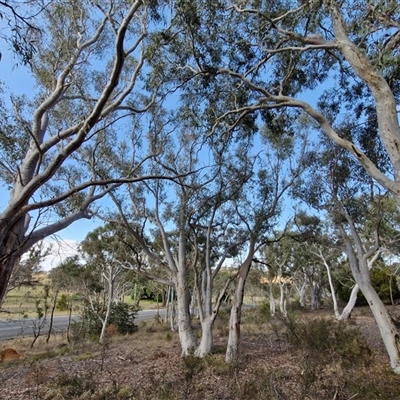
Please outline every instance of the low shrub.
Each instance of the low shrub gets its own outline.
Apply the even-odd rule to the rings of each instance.
[[[68,299],[66,295],[67,294],[62,294],[57,302],[57,310],[62,311],[67,311],[69,308],[68,303]]]
[[[336,365],[339,363],[342,367],[348,367],[361,362],[365,365],[370,363],[372,353],[364,337],[356,327],[351,327],[344,322],[325,319],[315,319],[304,322],[298,322],[293,316],[283,319],[286,329],[286,335],[289,342],[294,348],[304,353],[304,358],[319,364],[320,366],[332,363]]]
[[[108,326],[114,326],[113,330],[115,330],[120,334],[131,334],[137,329],[137,325],[134,323],[136,315],[139,309],[136,305],[131,305],[124,303],[114,303],[112,306]],[[92,308],[86,307],[85,308],[82,315],[82,319],[81,323],[84,334],[91,336],[92,335],[98,335],[101,333],[102,323],[99,318],[99,315],[103,320],[107,311],[104,308],[97,304],[94,311]],[[74,328],[76,331],[77,327]]]

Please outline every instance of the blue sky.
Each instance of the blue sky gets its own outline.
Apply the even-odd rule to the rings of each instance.
[[[29,97],[34,96],[35,92],[35,83],[29,71],[29,68],[22,65],[16,66],[17,60],[13,58],[12,54],[4,45],[0,47],[2,55],[2,59],[0,63],[0,80],[7,89],[4,90],[7,97],[11,93],[18,95],[26,94]],[[48,241],[52,244],[52,255],[47,258],[44,268],[47,270],[59,263],[66,256],[74,254],[77,243],[81,241],[85,238],[86,234],[102,224],[99,220],[93,218],[92,220],[81,220],[77,221],[67,228],[61,231],[56,236],[60,239],[56,242],[50,238]],[[0,186],[0,210],[4,209],[8,202],[8,191],[4,186]],[[312,104],[315,104],[320,91],[318,90],[311,93],[307,93],[303,96]],[[286,214],[294,214],[293,208],[289,206]]]
[[[66,257],[76,253],[76,245],[85,238],[86,234],[101,224],[99,220],[94,219],[90,220],[81,220],[76,222],[69,227],[59,232],[57,236],[57,240],[50,238],[46,241],[52,246],[52,251],[43,264],[43,267],[46,271],[55,266]],[[6,95],[5,99],[9,98],[9,93],[20,95],[24,94],[33,96],[35,91],[35,83],[29,72],[28,68],[22,65],[16,66],[16,61],[4,43],[0,48],[2,54],[2,58],[0,62],[0,77],[1,85],[4,89]],[[3,210],[7,205],[9,198],[9,194],[4,185],[0,185],[0,210]]]

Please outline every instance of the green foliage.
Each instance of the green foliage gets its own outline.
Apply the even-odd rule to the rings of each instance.
[[[335,376],[342,376],[345,371],[351,371],[356,365],[359,368],[370,366],[372,362],[372,353],[364,337],[357,328],[351,328],[343,322],[339,322],[325,319],[316,319],[299,322],[292,316],[281,320],[286,328],[286,336],[293,350],[300,352],[300,368],[303,370],[300,378],[300,386],[301,394],[298,398],[305,399],[318,384],[319,376],[324,375],[323,371],[331,371],[325,380],[324,385],[330,392],[329,387],[335,387]]]
[[[131,291],[130,296],[130,297],[132,300],[136,300],[141,294],[141,290],[133,288]]]
[[[125,303],[117,303],[112,306],[110,318],[110,324],[114,324],[117,328],[117,332],[121,334],[130,334],[134,332],[137,327],[134,323],[135,318],[139,308],[134,305],[129,305]]]
[[[59,299],[57,303],[57,309],[60,311],[64,311],[68,310],[68,301],[67,296],[66,294],[62,294]]]
[[[261,304],[256,307],[255,307],[248,309],[244,309],[242,312],[242,322],[244,323],[248,322],[251,323],[255,323],[259,325],[261,325],[269,321],[271,316],[270,309],[270,305],[268,300],[264,300]]]
[[[35,303],[36,313],[37,319],[41,320],[42,319],[46,316],[50,306],[49,305],[48,300],[49,302],[49,297],[50,289],[49,285],[44,285],[43,290],[41,297],[37,298],[34,299]]]
[[[145,288],[136,289],[136,291],[134,287],[131,291],[130,296],[132,300],[137,300],[139,296],[141,300],[150,300],[156,302],[162,302],[162,297],[161,293],[156,293],[149,288],[145,287]]]
[[[400,300],[400,290],[398,284],[397,277],[392,274],[392,270],[387,267],[379,267],[371,270],[370,275],[371,283],[382,301],[386,304],[391,304],[391,295],[394,302]],[[340,300],[347,302],[349,299],[352,287],[355,284],[348,278],[346,279],[341,279],[337,284],[337,293]],[[358,294],[356,305],[360,306],[368,304],[365,298],[360,291]]]
[[[109,321],[109,325],[113,324],[116,328],[118,333],[123,334],[132,334],[137,328],[134,322],[137,313],[140,309],[135,305],[129,305],[125,303],[113,303],[111,307],[111,312]],[[94,304],[95,311],[89,307],[85,307],[82,315],[82,319],[85,333],[89,335],[98,335],[101,333],[102,325],[100,318],[104,319],[106,311],[99,303]]]
[[[349,327],[346,323],[334,321],[326,319],[314,319],[310,321],[299,322],[292,316],[282,320],[286,328],[286,335],[289,342],[295,349],[303,353],[305,362],[313,366],[313,368],[322,367],[332,364],[344,368],[350,368],[359,363],[368,364],[371,362],[371,351],[365,339],[357,328]]]
[[[2,42],[7,43],[14,56],[24,65],[31,66],[31,62],[33,57],[36,52],[36,48],[37,40],[40,38],[41,30],[32,23],[41,11],[36,8],[36,2],[29,2],[25,3],[25,8],[23,12],[20,8],[22,3],[16,2],[2,1],[0,4],[0,19],[4,26],[8,26],[9,29],[2,29],[0,33],[0,38]]]
[[[71,399],[78,398],[87,391],[93,391],[93,381],[92,376],[88,377],[88,376],[83,377],[78,375],[71,375],[65,374],[63,375],[59,375],[56,380],[56,384],[61,390],[62,398],[67,398]]]
[[[194,377],[205,369],[205,360],[202,358],[197,357],[193,356],[187,356],[183,358],[184,364],[186,368],[185,374],[185,378],[186,382],[188,382],[192,381]]]

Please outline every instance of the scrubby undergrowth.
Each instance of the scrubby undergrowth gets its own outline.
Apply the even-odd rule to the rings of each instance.
[[[269,319],[263,310],[249,310],[243,319],[242,356],[238,364],[229,366],[224,361],[224,352],[226,343],[224,315],[218,322],[215,331],[217,337],[214,354],[203,359],[181,358],[177,335],[169,332],[168,327],[151,321],[144,324],[132,335],[121,337],[111,331],[107,344],[103,347],[89,340],[80,340],[68,345],[63,337],[54,339],[48,344],[41,344],[28,351],[22,339],[13,343],[3,343],[7,347],[15,347],[24,355],[23,359],[0,364],[0,399],[39,399],[48,400],[77,399],[83,400],[130,399],[292,399],[400,399],[400,377],[392,373],[375,325],[367,310],[358,310],[350,323],[338,323],[322,313],[299,313],[286,319]]]

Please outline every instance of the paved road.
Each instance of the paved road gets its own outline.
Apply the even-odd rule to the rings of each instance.
[[[29,336],[33,335],[34,329],[38,324],[38,320],[31,318],[19,319],[15,320],[5,319],[0,319],[0,339],[8,339],[23,336]],[[67,329],[68,323],[68,316],[55,316],[53,322],[53,329],[57,332],[61,332]],[[158,312],[155,310],[144,310],[138,312],[135,321],[138,322],[153,319]],[[42,333],[46,334],[48,330],[48,325],[45,325],[42,329]],[[164,316],[164,310],[160,310],[160,315]],[[73,317],[74,320],[77,320],[77,317]]]

